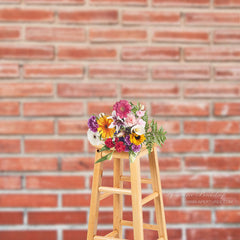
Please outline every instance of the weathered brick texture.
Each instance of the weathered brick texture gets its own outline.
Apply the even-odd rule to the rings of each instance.
[[[94,148],[88,143],[86,135],[88,117],[93,113],[105,112],[110,114],[114,102],[122,98],[145,104],[151,117],[155,118],[168,132],[168,139],[165,145],[159,149],[159,161],[169,240],[240,240],[240,234],[240,96],[240,0],[0,0],[0,178],[0,240],[86,240],[94,157]],[[102,202],[98,233],[104,235],[111,231],[112,216],[111,209],[113,197],[109,197]],[[113,163],[109,161],[104,163],[104,176],[103,183],[109,186],[113,185],[112,174]],[[148,203],[144,209],[144,222],[155,224],[154,207],[153,201]],[[127,195],[124,200],[124,218],[131,219],[131,198]],[[150,177],[147,157],[141,158],[141,169],[143,177]],[[155,231],[144,231],[145,239],[150,240],[158,239]],[[132,229],[124,228],[124,239],[133,239]],[[143,198],[151,191],[150,185],[143,184]],[[126,174],[130,171],[127,159],[124,163]]]

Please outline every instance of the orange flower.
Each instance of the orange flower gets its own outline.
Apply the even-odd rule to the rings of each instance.
[[[103,116],[97,120],[98,126],[99,124],[98,130],[101,135],[101,136],[103,139],[108,138],[112,138],[114,134],[115,130],[115,126],[114,128],[109,128],[109,127],[113,121],[112,119],[108,119],[107,116],[103,115],[105,116]]]

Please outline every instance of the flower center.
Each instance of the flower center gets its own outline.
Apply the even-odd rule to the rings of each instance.
[[[120,109],[123,113],[125,111],[125,107],[121,106]]]
[[[106,130],[107,128],[108,130],[108,125],[107,124],[104,126]]]
[[[138,136],[135,136],[136,141],[137,140],[141,139],[140,138],[139,134]]]
[[[96,135],[92,136],[96,139]]]

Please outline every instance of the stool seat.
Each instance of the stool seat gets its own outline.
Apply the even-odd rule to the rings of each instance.
[[[87,240],[128,240],[122,238],[122,226],[128,226],[133,227],[134,233],[134,240],[144,240],[143,229],[148,229],[158,231],[158,240],[168,240],[167,235],[165,218],[159,170],[156,145],[155,144],[150,154],[145,146],[142,147],[134,162],[130,162],[130,176],[123,176],[123,159],[128,159],[130,155],[126,152],[121,152],[121,153],[114,151],[112,158],[114,163],[113,168],[113,187],[102,186],[103,162],[99,162],[94,165],[94,169],[92,185],[92,189],[89,218]],[[98,219],[99,205],[100,201],[110,196],[113,195],[113,231],[104,236],[96,236]],[[143,223],[142,206],[152,200],[154,201],[157,224],[153,224]],[[133,221],[124,220],[122,216],[123,204],[123,195],[130,195],[132,198]],[[145,178],[141,178],[140,167],[140,158],[148,153],[149,159],[149,164],[151,175],[151,179]],[[142,199],[141,183],[151,184],[154,192]],[[111,152],[107,151],[100,152],[99,150],[102,146],[97,146],[95,153],[95,161]],[[123,189],[123,181],[131,183],[131,189]]]

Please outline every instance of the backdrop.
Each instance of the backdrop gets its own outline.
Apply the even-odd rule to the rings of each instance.
[[[169,240],[240,240],[240,122],[240,64],[240,0],[0,0],[0,151],[0,240],[86,240],[93,168],[94,150],[86,141],[87,120],[91,113],[111,112],[111,107],[115,101],[122,99],[145,104],[149,114],[158,121],[168,132],[168,140],[159,153],[159,159]],[[112,225],[112,198],[103,201],[99,218],[99,234],[110,232]],[[151,201],[144,210],[144,222],[155,223],[154,208]],[[112,185],[112,166],[110,161],[104,164],[104,185]],[[131,219],[131,199],[124,198],[124,219]],[[142,159],[142,174],[149,177],[149,171],[146,159]],[[146,240],[155,240],[157,236],[155,231],[145,231]],[[131,229],[124,228],[124,237],[133,240]],[[144,194],[151,192],[149,185],[142,185]],[[129,163],[125,160],[125,170],[128,171]]]

